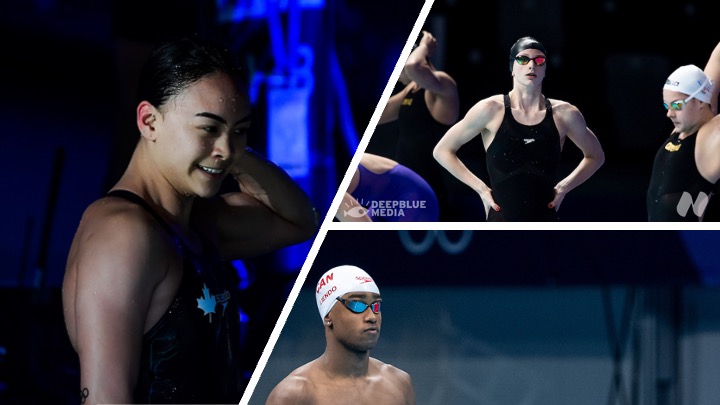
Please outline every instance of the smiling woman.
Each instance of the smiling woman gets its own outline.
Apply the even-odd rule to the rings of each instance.
[[[240,375],[238,298],[228,261],[261,254],[309,239],[317,229],[316,213],[307,195],[282,169],[245,147],[250,120],[249,98],[232,61],[220,47],[185,38],[158,46],[142,71],[136,121],[141,135],[126,172],[108,194],[87,207],[70,249],[63,285],[63,301],[66,328],[80,361],[80,390],[84,403],[224,403],[239,402],[244,385]],[[217,196],[225,177],[234,176],[240,191]]]
[[[148,169],[158,171],[166,176],[180,194],[210,197],[218,191],[222,181],[232,167],[234,158],[241,153],[246,144],[246,135],[250,122],[249,97],[237,95],[232,78],[226,74],[216,73],[198,80],[187,89],[182,97],[176,97],[170,109],[166,104],[159,108],[147,100],[143,100],[139,103],[137,111],[137,123],[143,137],[150,141],[142,144],[149,154],[159,154],[158,158],[147,161]],[[180,173],[172,173],[178,169],[183,170],[182,161],[191,166],[187,169],[194,174],[185,180]],[[165,159],[166,155],[174,160]]]

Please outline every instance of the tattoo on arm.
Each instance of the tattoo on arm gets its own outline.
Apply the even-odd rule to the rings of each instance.
[[[89,395],[89,391],[88,388],[82,388],[80,392],[81,402],[81,404],[85,404],[86,401]]]

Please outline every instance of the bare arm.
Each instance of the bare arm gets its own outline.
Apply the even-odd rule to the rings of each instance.
[[[481,101],[471,108],[464,118],[448,130],[435,147],[433,153],[434,158],[447,170],[454,176],[477,192],[482,198],[486,213],[491,208],[499,212],[500,208],[492,197],[491,190],[483,181],[473,174],[457,156],[457,151],[465,144],[487,129],[488,124],[497,112],[497,107],[489,98]]]
[[[720,43],[718,43],[712,52],[704,70],[705,74],[714,82],[713,94],[711,100],[713,115],[718,114],[718,95],[720,92]]]
[[[86,404],[109,403],[130,403],[138,376],[142,339],[153,291],[168,265],[162,257],[165,247],[160,237],[150,236],[153,231],[147,224],[122,214],[107,216],[104,221],[79,235],[70,265],[75,273],[74,285],[63,288],[75,288],[72,309],[65,309],[72,316],[73,334],[80,362],[80,374],[81,390],[87,390]]]
[[[420,87],[426,89],[427,105],[433,116],[438,121],[450,125],[454,124],[459,116],[459,99],[457,85],[454,79],[445,72],[436,70],[429,60],[437,46],[437,40],[428,32],[423,30],[423,36],[418,46],[408,57],[404,69],[409,79],[415,82]]]
[[[584,157],[575,169],[555,186],[555,198],[547,205],[551,208],[559,209],[561,203],[566,194],[587,180],[601,167],[604,162],[605,156],[599,141],[595,135],[587,126],[584,118],[578,109],[570,104],[564,103],[556,107],[558,127],[562,133],[565,133],[567,137],[574,142],[582,152]]]
[[[449,96],[455,94],[454,82],[446,75],[432,68],[428,60],[432,55],[437,47],[437,41],[428,31],[423,31],[423,36],[418,46],[409,55],[404,67],[409,78],[417,83],[423,88],[437,94]]]
[[[416,405],[416,397],[413,386],[411,376],[406,372],[397,368],[398,379],[400,380],[400,382],[403,393],[405,405]]]
[[[235,259],[262,254],[307,240],[316,232],[318,225],[317,213],[306,193],[283,169],[247,148],[239,158],[233,172],[240,188],[240,192],[224,194],[221,199],[197,200],[193,215],[193,222],[204,228],[209,224],[216,231],[218,248],[225,259]]]
[[[396,93],[390,97],[383,111],[379,120],[378,124],[382,124],[394,121],[398,119],[399,112],[403,99],[411,88],[411,85],[407,85],[404,89]]]
[[[297,376],[290,375],[284,379],[272,390],[267,399],[265,405],[310,405],[314,403],[312,393],[311,384],[306,378]]]
[[[703,177],[713,184],[720,180],[720,115],[716,115],[715,117],[703,126],[698,133],[696,142],[699,147],[695,147],[695,154],[698,170]]]

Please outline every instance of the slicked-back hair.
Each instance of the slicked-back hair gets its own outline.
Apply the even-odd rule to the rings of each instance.
[[[164,41],[156,46],[141,71],[137,95],[137,102],[148,101],[159,110],[171,98],[177,95],[189,86],[205,77],[218,73],[223,73],[233,77],[237,86],[245,82],[244,73],[228,49],[208,40],[202,40],[194,38],[180,38]]]

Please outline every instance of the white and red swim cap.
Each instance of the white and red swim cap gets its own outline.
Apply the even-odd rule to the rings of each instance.
[[[316,302],[322,320],[329,313],[333,306],[337,302],[336,298],[340,297],[349,292],[368,292],[380,294],[378,287],[368,273],[358,267],[350,265],[343,265],[333,268],[324,273],[318,282],[316,288]]]

